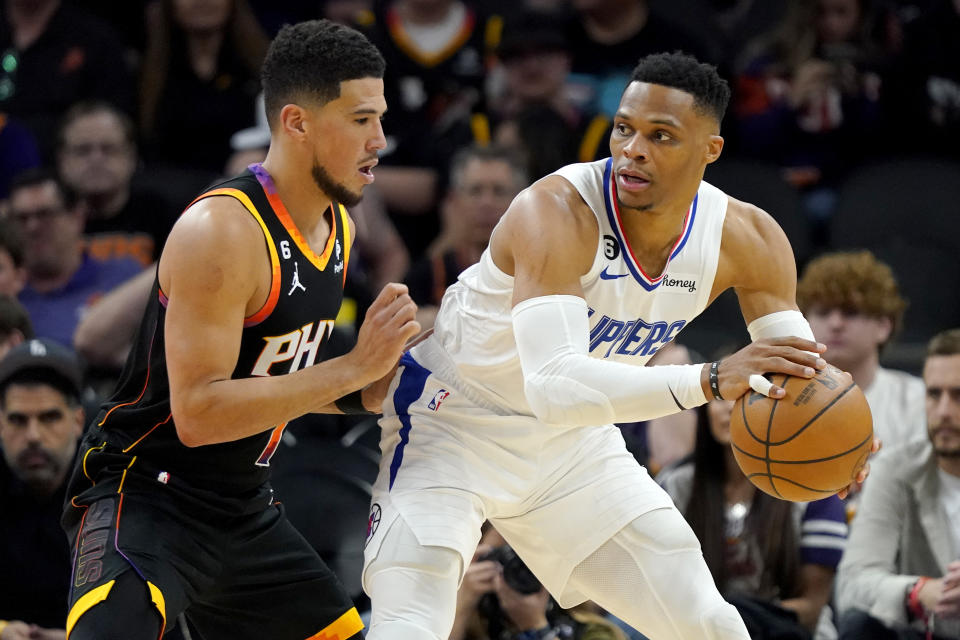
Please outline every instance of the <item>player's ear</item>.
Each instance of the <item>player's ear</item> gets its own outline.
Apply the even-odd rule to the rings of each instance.
[[[304,109],[298,105],[294,104],[287,104],[282,107],[279,114],[280,127],[283,132],[297,139],[305,135],[304,119],[306,115]]]
[[[707,141],[705,159],[707,164],[713,163],[720,157],[724,143],[724,139],[719,135],[710,135]]]

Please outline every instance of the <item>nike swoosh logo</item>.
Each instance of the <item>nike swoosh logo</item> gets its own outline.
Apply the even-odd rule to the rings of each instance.
[[[604,280],[612,280],[628,276],[628,273],[622,274],[609,274],[607,271],[608,267],[605,267],[601,273],[600,278]]]

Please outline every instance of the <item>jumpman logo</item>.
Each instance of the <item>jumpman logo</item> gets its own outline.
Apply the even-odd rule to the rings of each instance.
[[[302,289],[305,293],[306,289],[305,286],[300,282],[298,272],[298,265],[295,260],[295,267],[292,285],[288,293],[288,297],[298,288]]]

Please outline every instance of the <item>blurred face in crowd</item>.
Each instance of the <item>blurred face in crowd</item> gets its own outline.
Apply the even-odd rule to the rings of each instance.
[[[84,221],[83,216],[76,207],[68,209],[56,184],[52,180],[18,188],[10,196],[10,218],[20,227],[25,245],[25,264],[28,275],[57,276],[74,261],[80,246]]]
[[[560,50],[533,50],[517,53],[504,60],[510,94],[515,96],[525,103],[542,102],[551,100],[561,92],[570,68],[570,55]]]
[[[4,249],[0,247],[0,295],[7,295],[15,298],[23,288],[26,280],[26,270],[22,267],[16,266],[10,253]]]
[[[719,135],[719,125],[714,118],[695,109],[693,95],[681,90],[660,85],[634,81],[626,87],[615,116],[610,141],[618,203],[621,207],[644,211],[669,207],[688,207],[697,192],[706,165],[718,158],[723,146],[723,140]]]
[[[464,240],[474,244],[486,244],[493,229],[519,191],[516,176],[510,164],[505,161],[494,159],[471,158],[464,166],[458,185],[454,185],[449,206],[453,224],[463,224]]]
[[[187,32],[204,32],[217,31],[224,28],[230,16],[233,6],[233,0],[172,0],[174,20]]]
[[[954,355],[939,355],[929,356],[924,364],[923,377],[926,387],[926,403],[928,435],[937,456],[953,459],[955,464],[960,457],[960,354]]]
[[[857,31],[861,16],[860,0],[818,0],[817,30],[822,42],[829,43],[835,43],[844,42],[853,38]]]
[[[0,440],[3,446],[3,453],[9,467],[13,473],[37,492],[46,495],[53,493],[62,483],[70,466],[83,426],[83,409],[78,406],[72,406],[61,392],[53,387],[42,383],[30,384],[11,383],[7,388],[3,398],[0,420]]]
[[[708,423],[712,436],[720,443],[726,445],[730,443],[730,420],[731,414],[734,404],[734,400],[720,400],[714,399],[709,402],[707,406]]]
[[[135,169],[136,160],[134,144],[126,136],[119,118],[111,111],[97,111],[75,118],[63,131],[63,143],[58,156],[60,174],[65,182],[81,196],[97,196],[110,195],[127,189]]]
[[[298,108],[297,116],[307,125],[304,130],[313,147],[312,175],[317,185],[327,196],[347,206],[353,206],[359,202],[364,187],[374,181],[373,168],[377,163],[379,151],[386,146],[381,120],[386,110],[383,80],[378,78],[363,78],[341,82],[340,96],[320,107],[304,108],[289,105],[283,109]],[[295,127],[297,120],[291,120]]]
[[[889,318],[875,317],[853,311],[836,308],[828,309],[815,306],[804,313],[817,340],[827,345],[827,357],[832,364],[844,370],[854,369],[869,359],[878,357],[880,345],[884,344],[889,338],[892,330],[892,324]]]

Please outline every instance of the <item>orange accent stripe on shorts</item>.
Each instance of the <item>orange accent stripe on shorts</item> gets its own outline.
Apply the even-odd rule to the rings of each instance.
[[[251,200],[243,191],[231,188],[219,188],[202,194],[193,201],[190,206],[204,198],[215,196],[227,196],[235,198],[243,205],[259,224],[264,234],[271,262],[272,274],[270,290],[268,297],[263,306],[258,311],[244,319],[244,327],[250,327],[260,323],[271,313],[278,301],[280,292],[280,264],[274,240],[260,214]],[[275,206],[271,200],[271,205]]]
[[[118,507],[117,520],[117,531],[119,527],[119,519],[120,511],[122,508],[123,497],[122,493],[123,487],[128,470],[132,467],[136,460],[138,456],[134,456],[128,465],[124,470],[118,488],[117,493],[121,495],[120,502]]]
[[[70,634],[76,623],[83,614],[95,605],[98,604],[106,599],[116,580],[110,580],[110,581],[93,589],[78,599],[69,612],[66,623],[66,639],[69,640]]]
[[[351,608],[335,621],[316,634],[305,640],[345,640],[359,632],[364,628],[364,624],[355,608]]]
[[[156,424],[133,443],[127,447],[123,449],[123,453],[127,453],[155,430],[157,428],[162,425],[167,423],[173,417],[171,412],[164,420]]]
[[[105,447],[106,441],[104,441],[101,445],[88,449],[84,454],[82,462],[82,469],[85,475],[91,482],[95,484],[93,480],[87,472],[86,467],[87,456],[94,450],[101,450]]]

